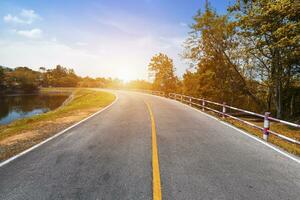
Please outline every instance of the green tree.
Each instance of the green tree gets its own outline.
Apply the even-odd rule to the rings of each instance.
[[[11,88],[19,89],[23,90],[27,92],[30,92],[38,89],[38,85],[39,81],[38,79],[39,77],[39,73],[26,67],[17,67],[11,72],[7,74],[7,75],[10,85]]]
[[[80,79],[75,73],[73,69],[68,69],[59,65],[57,65],[56,68],[47,70],[45,78],[46,78],[46,82],[48,86],[61,87],[76,87]]]
[[[89,77],[83,77],[85,78],[81,78],[77,85],[79,87],[97,87],[102,88],[106,86],[106,84],[107,80],[104,78],[98,78],[94,79]]]
[[[150,90],[152,89],[152,85],[151,83],[144,80],[133,80],[126,84],[126,87],[130,89],[137,89],[146,90]]]
[[[194,18],[194,22],[191,27],[192,31],[191,31],[187,40],[186,39],[184,57],[190,60],[194,64],[196,71],[193,73],[189,72],[184,75],[184,85],[186,93],[197,93],[197,96],[201,96],[205,98],[210,98],[214,100],[223,101],[237,105],[241,100],[241,98],[250,97],[256,104],[261,106],[261,101],[256,95],[249,83],[249,78],[243,69],[240,64],[240,52],[238,52],[237,48],[239,44],[239,38],[236,37],[235,32],[235,24],[229,21],[229,16],[225,15],[219,15],[211,9],[208,3],[206,3],[205,12],[202,13],[199,11]],[[188,86],[192,82],[198,84],[198,86]]]
[[[160,53],[154,56],[153,56],[148,66],[148,70],[153,73],[154,73],[155,76],[153,85],[153,89],[168,92],[174,92],[176,89],[176,85],[177,79],[174,73],[175,69],[173,65],[173,60],[171,59],[166,55],[162,53]]]
[[[4,86],[4,77],[5,79],[4,69],[1,65],[0,67],[0,88],[3,88]]]
[[[269,106],[272,100],[275,104],[278,119],[284,116],[284,110],[288,110],[291,96],[290,91],[299,79],[300,69],[300,4],[298,0],[238,0],[235,5],[228,9],[235,14],[236,23],[238,26],[238,35],[242,37],[242,41],[241,52],[245,53],[250,61],[252,70],[257,72],[257,79],[268,88],[267,93]]]

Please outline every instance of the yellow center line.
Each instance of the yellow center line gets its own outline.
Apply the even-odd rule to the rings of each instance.
[[[162,200],[161,187],[160,172],[159,167],[158,150],[157,146],[156,129],[154,117],[149,103],[145,102],[145,103],[147,106],[150,116],[151,120],[152,136],[152,173],[153,191],[153,200]]]

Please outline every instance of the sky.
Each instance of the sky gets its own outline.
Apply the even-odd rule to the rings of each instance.
[[[25,0],[0,0],[0,65],[8,67],[27,66],[36,70],[40,67],[52,68],[59,64],[66,67],[74,69],[76,73],[82,76],[119,78],[128,81],[134,79],[147,79],[147,67],[152,56],[160,52],[164,53],[174,60],[176,74],[180,77],[189,66],[180,56],[183,50],[182,45],[190,30],[189,26],[193,21],[193,17],[199,9],[203,9],[205,0],[75,0]],[[210,0],[211,6],[219,13],[225,13],[227,6],[234,0]]]

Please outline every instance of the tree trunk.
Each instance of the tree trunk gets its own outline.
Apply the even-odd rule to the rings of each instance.
[[[271,112],[269,111],[271,111],[272,97],[273,96],[272,93],[272,89],[270,86],[268,90],[267,105],[267,111]]]
[[[282,97],[282,87],[281,82],[277,77],[276,81],[275,90],[275,96],[274,94],[275,98],[274,98],[276,109],[276,117],[280,119],[281,119],[283,114]]]
[[[292,94],[290,105],[290,117],[293,117],[295,113],[295,96],[296,95]]]
[[[280,54],[278,49],[275,49],[272,62],[272,68],[274,69],[272,77],[273,77],[273,81],[275,82],[275,92],[274,96],[275,96],[274,100],[276,108],[276,117],[280,119],[283,117],[283,109],[282,90],[282,79],[283,71],[281,61]]]

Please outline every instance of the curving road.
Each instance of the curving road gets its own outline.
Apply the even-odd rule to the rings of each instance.
[[[130,200],[139,199],[152,199],[152,154],[151,119],[145,101],[149,104],[153,113],[156,129],[160,174],[162,198],[172,200],[221,199],[300,199],[300,164],[247,136],[195,110],[174,101],[158,97],[130,92],[124,92],[118,91],[118,100],[115,104],[99,114],[61,135],[0,168],[0,199],[100,199],[126,199]]]

